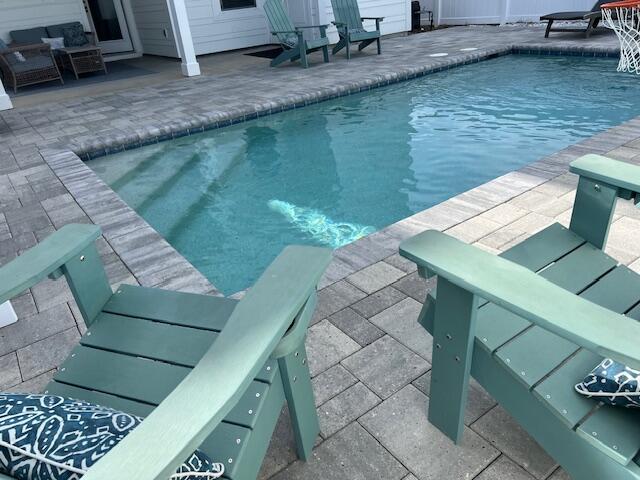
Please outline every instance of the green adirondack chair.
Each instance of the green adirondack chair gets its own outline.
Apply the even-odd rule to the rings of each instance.
[[[291,21],[283,5],[281,0],[265,0],[264,9],[268,20],[271,26],[271,33],[277,37],[284,51],[277,57],[271,61],[271,66],[274,67],[286,61],[293,61],[300,59],[301,63],[304,68],[308,68],[308,54],[321,49],[323,53],[324,62],[329,62],[329,54],[328,52],[329,40],[326,35],[326,30],[329,25],[305,26],[295,27]],[[304,40],[304,29],[318,29],[320,33],[320,38]]]
[[[380,23],[385,19],[382,17],[361,17],[357,0],[331,0],[333,10],[335,19],[333,23],[337,28],[339,36],[339,42],[334,46],[333,51],[334,55],[343,48],[346,48],[347,59],[351,59],[350,43],[359,43],[358,50],[360,51],[372,43],[377,41],[377,46],[378,54],[381,54]],[[376,31],[367,31],[363,25],[363,20],[375,20],[376,24]]]
[[[319,430],[304,345],[306,330],[316,303],[316,285],[330,260],[331,251],[312,247],[288,247],[269,267],[240,302],[224,298],[123,285],[112,293],[95,244],[101,230],[94,225],[67,225],[40,243],[0,269],[0,302],[5,302],[48,276],[53,279],[65,276],[88,329],[47,388],[47,393],[80,399],[146,417],[142,424],[87,472],[83,480],[135,479],[140,480],[166,480],[194,449],[199,448],[226,467],[225,478],[243,480],[256,478],[278,418],[286,399],[290,413],[299,456],[305,459],[309,456]]]
[[[610,357],[634,368],[640,368],[640,276],[602,252],[617,198],[640,200],[640,167],[593,155],[588,155],[573,162],[570,170],[580,175],[570,229],[554,224],[497,257],[436,231],[427,231],[403,242],[400,249],[402,255],[416,263],[423,278],[437,275],[437,294],[430,294],[418,320],[433,336],[433,371],[428,420],[456,442],[461,441],[469,375],[473,376],[538,442],[575,479],[640,479],[640,411],[604,405],[576,393],[573,388],[605,357]]]

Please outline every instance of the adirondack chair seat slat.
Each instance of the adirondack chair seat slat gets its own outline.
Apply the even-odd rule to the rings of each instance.
[[[235,478],[237,467],[244,459],[247,454],[247,446],[252,435],[252,429],[223,421],[199,448],[212,458],[225,464],[225,474],[223,478]],[[69,398],[81,398],[86,401],[96,404],[102,405],[145,418],[152,412],[155,406],[126,399],[116,396],[52,381],[47,387],[47,394],[63,396]],[[233,459],[231,463],[227,461]]]
[[[640,416],[637,411],[626,409],[603,406],[577,427],[577,434],[594,445],[597,449],[602,450],[621,464],[626,465],[634,460],[640,449]]]
[[[116,292],[103,307],[103,312],[125,315],[131,317],[136,317],[190,327],[216,331],[222,330],[238,302],[232,299],[207,295],[202,295],[128,285],[121,285]],[[207,315],[202,315],[203,311],[207,311]]]
[[[375,39],[380,36],[379,32],[375,31],[367,31],[363,29],[355,29],[349,31],[349,36],[353,42],[358,42],[371,39]]]
[[[566,388],[580,382],[585,378],[586,374],[598,364],[601,359],[599,355],[581,348],[576,354],[556,369],[553,373],[543,380],[534,388],[533,392],[540,402],[546,405],[566,427],[572,429],[592,411],[598,406],[598,402],[578,394],[571,388]]]
[[[73,350],[70,357],[63,363],[59,371],[54,377],[55,381],[83,388],[113,395],[152,405],[158,405],[186,376],[190,372],[190,368],[170,364],[160,361],[152,361],[146,358],[116,353],[80,345]],[[254,380],[235,407],[224,420],[252,428],[257,418],[253,413],[257,411],[266,390],[270,384],[259,380]],[[278,370],[273,360],[261,370],[269,370],[269,374]]]

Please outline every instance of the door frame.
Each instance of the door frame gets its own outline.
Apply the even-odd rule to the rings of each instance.
[[[134,34],[135,22],[132,18],[129,2],[125,0],[112,0],[115,8],[123,38],[122,40],[100,41],[97,36],[97,32],[87,0],[82,0],[83,4],[89,24],[96,39],[97,46],[101,47],[103,54],[127,54],[138,53],[136,42],[137,38],[137,30]]]

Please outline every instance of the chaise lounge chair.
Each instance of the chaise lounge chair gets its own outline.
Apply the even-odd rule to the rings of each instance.
[[[581,22],[588,21],[587,28],[584,30],[585,38],[588,38],[598,25],[602,17],[601,10],[601,6],[611,0],[598,0],[590,11],[568,12],[559,12],[550,14],[540,17],[540,21],[548,21],[547,27],[545,33],[545,38],[548,38],[550,32],[579,32],[583,30],[574,28],[552,28],[553,22],[556,21],[579,21]]]
[[[418,320],[433,336],[434,348],[428,420],[457,443],[461,440],[469,377],[473,376],[533,437],[575,479],[640,480],[640,411],[605,405],[576,393],[573,388],[606,356],[635,369],[640,368],[640,276],[603,252],[617,197],[640,200],[640,168],[596,155],[588,155],[573,162],[570,170],[580,175],[570,228],[554,224],[497,257],[436,231],[427,231],[404,242],[400,249],[402,255],[416,263],[423,278],[438,275],[437,292],[430,293]]]
[[[357,0],[331,0],[333,10],[335,19],[334,24],[337,28],[339,36],[339,41],[334,47],[332,52],[334,55],[343,48],[346,48],[347,59],[351,59],[350,43],[359,43],[358,50],[361,51],[373,42],[377,42],[377,49],[379,56],[381,53],[381,40],[380,23],[385,19],[382,17],[361,17]],[[375,31],[367,31],[363,25],[363,20],[375,20],[376,26]]]
[[[271,33],[277,37],[284,51],[271,62],[272,67],[276,66],[286,61],[293,61],[300,59],[301,63],[304,68],[308,68],[308,63],[307,54],[321,49],[323,52],[324,63],[329,62],[329,56],[328,51],[329,41],[326,35],[327,25],[295,27],[290,20],[281,0],[266,0],[264,7],[265,12],[272,29]],[[320,33],[320,38],[304,40],[304,29],[318,29]]]
[[[288,247],[271,265],[241,301],[134,286],[120,286],[114,294],[109,284],[94,242],[100,235],[99,227],[91,225],[67,225],[40,243],[0,269],[0,304],[49,276],[54,279],[65,276],[88,329],[48,386],[46,393],[87,401],[147,418],[88,471],[84,480],[111,480],[115,479],[164,480],[197,448],[225,466],[225,478],[243,480],[256,478],[285,399],[289,408],[299,457],[308,458],[319,430],[304,343],[307,327],[314,310],[316,285],[330,260],[331,251],[312,247]]]

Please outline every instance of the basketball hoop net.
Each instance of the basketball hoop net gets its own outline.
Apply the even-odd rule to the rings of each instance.
[[[620,59],[617,70],[620,72],[634,72],[640,75],[640,0],[628,0],[604,4],[601,6],[602,12],[603,24],[615,32],[620,42]]]

